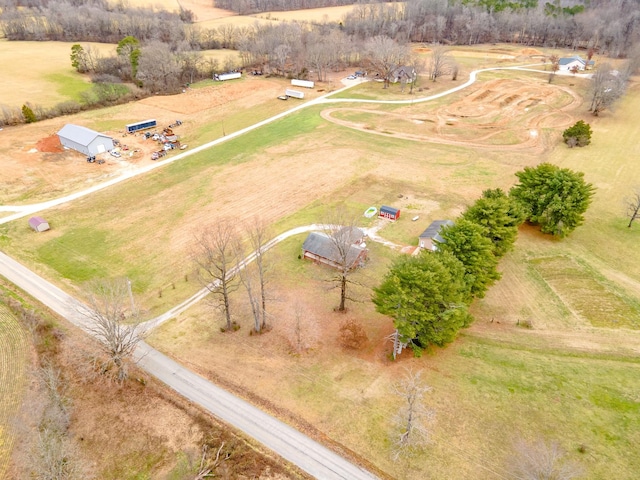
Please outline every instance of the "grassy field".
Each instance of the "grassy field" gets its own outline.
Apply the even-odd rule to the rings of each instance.
[[[0,79],[0,105],[5,105],[11,107],[20,107],[27,102],[37,105],[48,107],[67,100],[80,100],[79,94],[92,88],[88,78],[77,73],[71,66],[70,58],[72,42],[10,42],[5,39],[0,39],[0,61],[3,66],[3,74]],[[105,55],[115,53],[115,46],[89,42],[82,45],[89,45]]]
[[[358,214],[371,205],[389,204],[403,208],[403,219],[379,232],[385,238],[412,246],[431,219],[454,218],[486,188],[510,188],[519,169],[546,160],[581,171],[598,189],[584,225],[563,241],[544,236],[531,226],[522,226],[516,249],[501,261],[502,280],[472,306],[476,322],[454,345],[413,360],[408,353],[397,363],[388,362],[389,345],[383,339],[393,330],[389,319],[377,314],[369,301],[370,291],[397,253],[372,243],[370,264],[357,275],[362,285],[347,315],[364,323],[370,342],[361,352],[343,351],[337,344],[338,325],[345,317],[333,312],[338,293],[328,289],[326,269],[297,259],[304,237],[289,239],[273,251],[273,331],[265,335],[248,337],[251,320],[239,291],[233,300],[242,330],[233,336],[219,334],[219,318],[202,303],[162,328],[150,340],[156,346],[295,423],[312,426],[398,478],[499,478],[505,475],[515,438],[559,440],[571,459],[583,465],[589,479],[633,478],[640,466],[635,446],[640,438],[640,393],[638,381],[640,272],[639,225],[627,230],[621,200],[635,185],[639,166],[630,160],[639,130],[640,88],[635,84],[615,112],[590,118],[584,104],[569,102],[586,91],[586,84],[571,77],[558,77],[550,88],[543,73],[488,74],[477,88],[437,102],[389,108],[357,106],[374,111],[425,119],[450,103],[462,111],[481,97],[502,116],[491,117],[505,148],[466,146],[468,132],[454,132],[460,144],[446,144],[374,134],[376,130],[399,134],[401,129],[384,115],[350,110],[355,104],[337,104],[336,118],[371,125],[369,130],[327,121],[320,115],[325,106],[313,107],[203,153],[72,204],[46,212],[55,229],[45,235],[33,235],[22,222],[9,224],[2,232],[2,248],[52,279],[59,278],[72,290],[91,277],[126,275],[131,279],[149,317],[162,312],[200,287],[193,279],[187,253],[193,233],[206,224],[228,218],[245,219],[257,214],[273,225],[273,233],[320,220],[330,206],[342,203]],[[406,462],[395,465],[390,458],[391,418],[400,405],[389,391],[406,366],[425,370],[425,379],[434,389],[425,400],[436,412],[431,443]],[[286,339],[294,302],[301,303],[320,332],[316,346],[308,355],[292,356]],[[541,95],[548,104],[504,114],[496,87],[514,79],[531,84],[531,94],[524,87],[522,97]],[[582,118],[587,120],[595,131],[590,147],[569,149],[560,142],[561,122]],[[507,131],[530,126],[534,116],[549,113],[553,122],[538,125],[542,141],[533,148],[514,148]]]
[[[1,400],[0,405],[0,478],[4,478],[10,457],[14,440],[11,430],[12,422],[17,414],[24,394],[26,379],[26,372],[29,356],[30,346],[27,334],[5,305],[0,302],[0,396]]]

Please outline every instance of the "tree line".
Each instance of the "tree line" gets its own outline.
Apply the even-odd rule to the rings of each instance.
[[[626,0],[603,1],[599,0],[585,3],[584,8],[566,10],[549,3],[543,4],[534,0],[524,0],[513,2],[498,0],[409,0],[403,4],[369,4],[356,6],[353,11],[345,16],[341,26],[347,34],[363,39],[378,35],[385,35],[402,42],[421,42],[451,44],[473,44],[503,42],[533,46],[558,47],[575,49],[592,47],[603,53],[615,57],[625,56],[640,39],[640,4]]]
[[[264,12],[296,10],[351,5],[357,3],[362,3],[362,0],[214,0],[213,3],[215,7],[233,11],[241,15],[245,15]]]
[[[403,256],[392,265],[379,287],[374,289],[373,301],[378,312],[392,317],[401,342],[408,344],[417,356],[430,345],[442,346],[454,340],[459,330],[470,325],[472,318],[468,308],[474,298],[482,298],[490,286],[501,277],[497,269],[500,258],[513,248],[519,227],[525,221],[539,225],[542,231],[563,238],[584,222],[584,216],[595,190],[591,184],[585,182],[582,173],[544,163],[534,167],[528,167],[516,174],[519,182],[507,193],[499,189],[486,190],[474,204],[467,208],[453,226],[443,227],[440,233],[442,239],[435,252],[425,251],[417,256]]]
[[[345,34],[342,38],[352,43],[383,35],[402,43],[413,42],[448,44],[473,44],[497,42],[516,43],[533,46],[594,49],[614,57],[626,56],[640,40],[640,4],[629,0],[595,0],[575,8],[561,7],[558,1],[544,4],[535,0],[411,0],[395,3],[365,3],[343,0],[249,0],[234,2],[217,0],[216,6],[238,10],[258,11],[307,8],[357,3],[352,12],[346,14],[341,22],[329,23],[322,21],[311,23],[297,22],[301,31],[327,36],[335,29]],[[193,24],[195,17],[192,11],[182,9],[176,13],[150,8],[135,8],[120,4],[111,4],[103,0],[80,2],[76,0],[60,0],[20,2],[5,0],[0,17],[4,35],[10,40],[41,40],[117,42],[125,36],[133,36],[144,42],[155,40],[169,44],[173,50],[177,44],[186,41],[192,49],[235,48],[237,43],[255,35],[251,28],[223,25],[216,29],[202,29]]]

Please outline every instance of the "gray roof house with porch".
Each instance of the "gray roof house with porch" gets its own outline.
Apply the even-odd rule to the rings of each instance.
[[[434,220],[419,237],[419,248],[436,251],[438,242],[443,244],[444,240],[440,234],[442,227],[454,226],[454,222],[450,220]]]
[[[343,268],[342,259],[338,249],[331,238],[329,238],[326,234],[317,232],[310,232],[302,246],[303,253],[303,257],[337,268]],[[367,251],[365,247],[359,245],[351,244],[346,256],[346,265],[348,269],[353,269],[363,264],[366,259]]]

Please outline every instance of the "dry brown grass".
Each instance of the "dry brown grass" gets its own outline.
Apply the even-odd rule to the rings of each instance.
[[[8,467],[14,441],[13,423],[18,412],[25,392],[27,369],[30,352],[30,347],[27,333],[15,317],[4,304],[0,303],[0,396],[1,400],[0,405],[0,478],[4,478]]]
[[[88,78],[77,74],[72,67],[70,59],[72,42],[10,42],[5,39],[0,39],[0,58],[3,68],[3,73],[0,77],[0,105],[6,105],[12,107],[19,107],[27,102],[48,107],[69,99],[69,94],[63,92],[69,82],[82,82],[89,83]],[[105,55],[115,53],[115,45],[84,42],[81,45],[89,45]]]

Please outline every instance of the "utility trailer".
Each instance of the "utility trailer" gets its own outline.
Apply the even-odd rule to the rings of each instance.
[[[290,89],[286,89],[285,94],[286,95],[289,97],[291,97],[301,99],[305,98],[304,97],[304,93],[296,90]]]
[[[127,133],[133,133],[142,130],[155,127],[158,125],[155,119],[150,119],[148,120],[142,121],[126,125]]]

